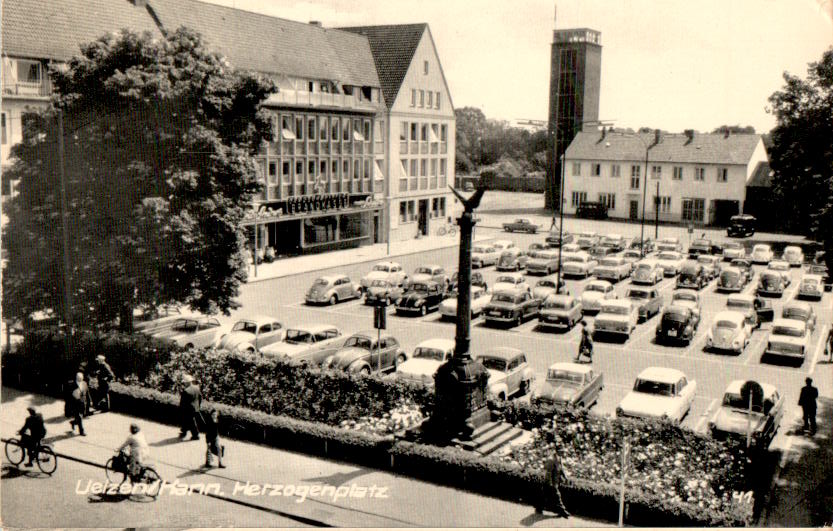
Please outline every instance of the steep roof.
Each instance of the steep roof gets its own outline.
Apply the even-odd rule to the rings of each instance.
[[[695,133],[690,141],[685,134],[661,134],[660,143],[650,149],[649,160],[653,162],[667,162],[739,165],[748,165],[761,136],[752,134],[705,134]],[[640,161],[645,159],[646,147],[654,143],[654,133],[635,133],[607,132],[603,137],[601,131],[583,131],[578,133],[566,150],[565,159],[625,161]]]
[[[425,23],[414,24],[347,27],[339,29],[366,36],[369,42],[376,68],[379,74],[385,101],[388,108],[392,106],[400,89],[417,48],[427,27]]]
[[[80,44],[91,42],[108,32],[129,28],[134,31],[148,31],[160,38],[161,33],[144,7],[138,7],[125,0],[65,0],[55,1],[33,0],[3,0],[2,8],[2,54],[11,56],[66,61],[80,53]]]
[[[768,162],[760,161],[756,166],[747,184],[747,187],[759,187],[768,188],[772,186],[772,175],[773,173]]]

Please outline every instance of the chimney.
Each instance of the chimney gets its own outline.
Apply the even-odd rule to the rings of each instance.
[[[660,143],[661,139],[661,131],[660,129],[656,129],[655,131],[655,135],[654,144],[656,145]]]
[[[309,21],[309,25],[315,26],[318,27],[323,27],[321,21],[317,21],[316,20],[312,21]]]
[[[729,137],[731,133],[729,128],[727,127],[724,131],[724,138],[728,138]]]
[[[687,139],[685,143],[685,146],[689,144],[693,141],[694,137],[694,130],[692,129],[685,129],[684,133]]]

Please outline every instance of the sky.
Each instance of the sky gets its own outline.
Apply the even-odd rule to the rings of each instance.
[[[547,119],[552,29],[587,27],[601,32],[602,56],[600,119],[620,128],[650,127],[676,132],[691,129],[709,131],[724,124],[751,125],[761,134],[776,125],[773,116],[765,112],[769,95],[783,87],[783,71],[805,78],[808,63],[819,60],[825,50],[833,44],[832,0],[547,0],[207,0],[215,3],[303,22],[321,21],[325,27],[428,22],[436,44],[455,108],[470,106],[480,108],[489,119]]]

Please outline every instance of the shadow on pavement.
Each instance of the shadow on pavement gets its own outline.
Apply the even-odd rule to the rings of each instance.
[[[37,407],[62,401],[52,397],[41,395],[32,395],[26,392],[10,389],[12,388],[4,387],[0,391],[0,401],[3,403],[11,402],[27,395],[30,405]]]
[[[128,493],[121,494],[119,493],[113,494],[104,493],[92,495],[88,499],[88,503],[119,503],[130,499],[130,494]]]
[[[177,436],[172,437],[151,443],[149,443],[149,446],[154,447],[158,447],[165,446],[177,443],[185,442]]]
[[[53,444],[60,441],[73,438],[75,437],[74,433],[65,433],[63,434],[44,438],[43,441],[44,444]]]
[[[525,517],[519,522],[521,526],[528,527],[532,526],[541,521],[551,519],[560,519],[560,517],[557,517],[553,514],[549,515],[536,513],[535,512]]]
[[[189,477],[203,475],[211,472],[214,468],[204,466],[194,469],[187,470],[176,476],[177,479],[181,479]]]
[[[327,476],[322,476],[304,479],[304,481],[313,482],[320,482],[328,485],[339,486],[358,477],[373,472],[368,469],[360,469],[362,468],[346,473],[338,473]]]
[[[59,424],[64,422],[68,422],[69,418],[63,415],[57,415],[59,416],[55,416],[45,419],[44,418],[44,423],[47,424]]]
[[[19,477],[23,477],[27,476],[26,471],[20,469],[12,465],[4,464],[2,470],[2,474],[0,477],[2,479],[11,479]]]

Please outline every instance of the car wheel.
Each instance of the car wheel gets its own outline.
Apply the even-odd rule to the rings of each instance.
[[[516,326],[521,326],[523,323],[523,318],[522,316],[518,316],[516,323]]]
[[[530,384],[529,380],[525,380],[520,383],[518,394],[522,396],[526,395],[529,392]]]
[[[420,308],[420,314],[421,316],[425,316],[427,313],[427,309],[426,305],[422,305]]]
[[[360,369],[359,373],[367,376],[370,375],[370,368],[367,366],[365,366]]]
[[[406,362],[406,358],[404,354],[399,354],[397,357],[397,364],[401,365],[402,364]]]
[[[498,395],[498,397],[501,401],[505,401],[506,399],[506,395],[504,392],[500,392]]]
[[[328,301],[331,306],[336,304],[338,301],[337,295],[333,294]]]
[[[194,344],[189,342],[185,346],[186,349],[190,349],[194,348]]]

